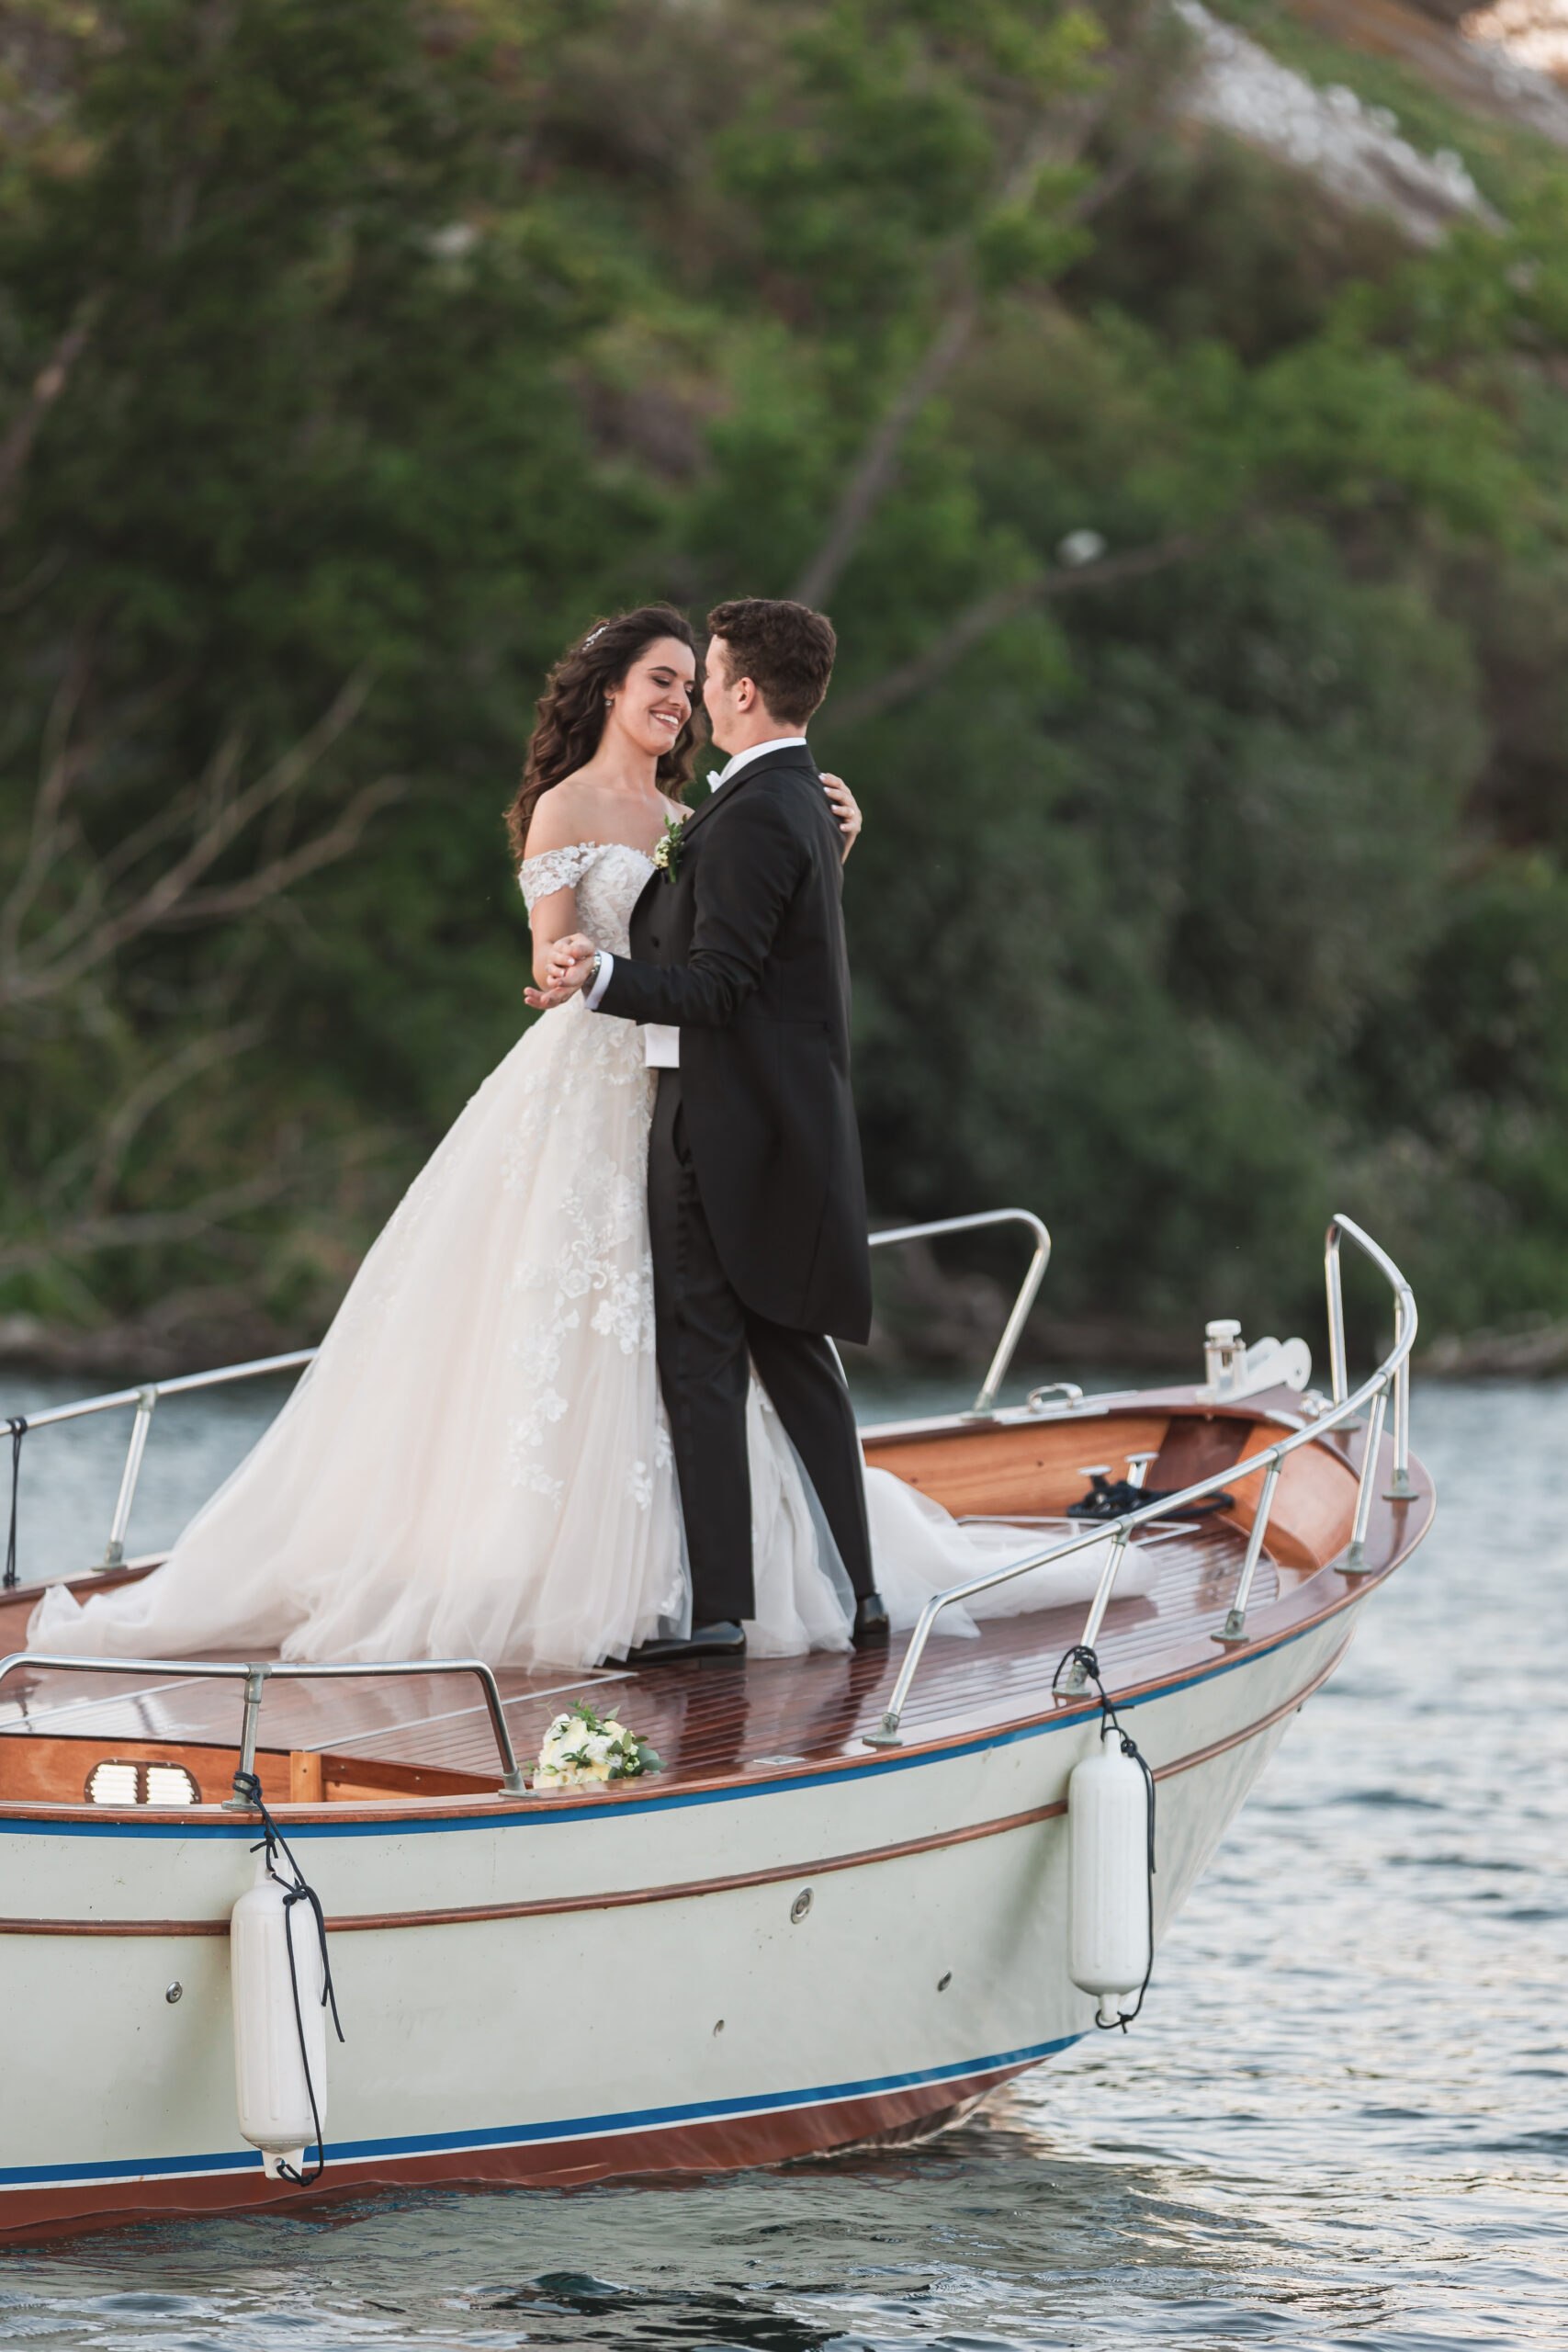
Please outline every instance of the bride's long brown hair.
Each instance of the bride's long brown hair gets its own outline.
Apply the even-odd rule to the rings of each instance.
[[[605,693],[620,685],[647,646],[663,638],[673,638],[690,649],[699,662],[693,714],[669,749],[660,755],[655,775],[660,790],[672,800],[682,799],[699,740],[701,656],[696,638],[687,619],[671,606],[653,604],[596,622],[553,666],[536,707],[536,720],[518,791],[505,816],[514,864],[521,864],[533,811],[543,794],[592,758],[605,725]]]

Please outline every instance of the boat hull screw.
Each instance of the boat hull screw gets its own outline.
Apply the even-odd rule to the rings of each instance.
[[[811,1889],[807,1888],[800,1893],[792,1903],[789,1917],[792,1924],[799,1924],[808,1914],[812,1906],[813,1897]]]
[[[183,1984],[176,1979],[165,1988],[164,1998],[170,2006],[177,2004],[183,1996]]]

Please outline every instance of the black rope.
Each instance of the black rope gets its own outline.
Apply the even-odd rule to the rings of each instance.
[[[11,1490],[8,1533],[3,1583],[6,1589],[16,1587],[19,1581],[17,1561],[19,1468],[22,1442],[28,1427],[26,1418],[18,1415],[8,1418],[6,1424],[11,1439]]]
[[[1096,2014],[1096,2029],[1112,2030],[1119,2027],[1124,2032],[1141,2011],[1151,1978],[1155,1951],[1154,1915],[1154,1879],[1156,1871],[1156,1786],[1152,1770],[1134,1742],[1122,1725],[1101,1679],[1097,1654],[1092,1646],[1079,1643],[1065,1653],[1054,1674],[1052,1689],[1055,1690],[1064,1669],[1070,1665],[1081,1666],[1086,1679],[1092,1681],[1099,1695],[1101,1711],[1101,1736],[1108,1727],[1118,1735],[1122,1754],[1136,1763],[1145,1779],[1147,1799],[1147,1893],[1148,1962],[1134,2007],[1129,2011],[1119,2011],[1115,2020],[1107,2021]]]
[[[1072,1521],[1109,1521],[1145,1507],[1170,1500],[1180,1489],[1162,1489],[1135,1486],[1129,1478],[1110,1482],[1102,1472],[1090,1474],[1090,1492],[1078,1501],[1068,1506],[1066,1516]],[[1235,1498],[1227,1493],[1214,1493],[1163,1514],[1167,1521],[1194,1522],[1208,1515],[1235,1508]]]
[[[233,1791],[261,1814],[264,1837],[251,1851],[265,1849],[267,1874],[284,1889],[284,1924],[298,2037],[315,2134],[316,2162],[314,2171],[302,2175],[279,2158],[277,2175],[302,2186],[313,2185],[324,2172],[326,2161],[318,2105],[308,2054],[289,1915],[296,1905],[307,1901],[314,1916],[323,1970],[322,2007],[329,2007],[339,2041],[344,2041],[333,1984],[322,1906],[315,1892],[305,1881],[295,1856],[263,1801],[260,1781],[255,1774],[236,1773]],[[282,1876],[275,1863],[280,1851],[292,1873],[292,1881]]]

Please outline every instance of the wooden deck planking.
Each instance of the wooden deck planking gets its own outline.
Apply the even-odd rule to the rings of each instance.
[[[908,1645],[900,1636],[886,1650],[748,1661],[743,1665],[498,1675],[509,1727],[520,1759],[531,1764],[548,1720],[576,1695],[622,1716],[664,1757],[662,1785],[739,1776],[778,1758],[825,1761],[858,1751],[880,1720]],[[482,1697],[473,1677],[442,1676],[269,1683],[262,1714],[261,1746],[488,1774],[497,1771],[495,1744]],[[982,1621],[978,1638],[934,1634],[903,1719],[907,1741],[1021,1719],[1050,1708],[1052,1678],[1063,1655],[1081,1635],[1087,1606]],[[238,1681],[162,1676],[109,1689],[97,1675],[43,1670],[25,1690],[7,1684],[0,1736],[72,1736],[112,1754],[116,1740],[236,1745],[242,1707]],[[1232,1526],[1216,1522],[1159,1544],[1160,1579],[1151,1596],[1111,1604],[1099,1647],[1109,1687],[1121,1690],[1153,1678],[1190,1657],[1208,1657],[1233,1594],[1245,1541]],[[1254,1590],[1254,1610],[1267,1608],[1283,1581],[1265,1557]]]

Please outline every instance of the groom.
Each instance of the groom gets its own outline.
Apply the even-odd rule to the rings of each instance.
[[[742,1620],[755,1614],[746,1417],[750,1356],[804,1464],[854,1589],[856,1645],[886,1640],[889,1621],[874,1584],[860,1443],[831,1335],[863,1341],[871,1327],[871,1293],[863,1171],[850,1077],[850,981],[841,909],[841,838],[806,741],[806,727],[828,691],[837,643],[827,617],[789,600],[737,599],[712,611],[704,695],[716,746],[730,756],[709,797],[685,822],[633,910],[629,956],[609,956],[578,936],[558,945],[551,985],[585,988],[588,1009],[644,1023],[646,1058],[660,1070],[649,1155],[649,1194],[660,1381],[671,1430],[692,1575],[694,1628],[688,1640],[649,1643],[635,1658],[738,1657],[745,1651]]]

